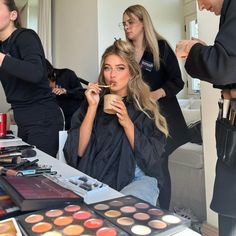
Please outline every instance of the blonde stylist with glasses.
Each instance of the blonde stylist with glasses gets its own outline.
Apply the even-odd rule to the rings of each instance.
[[[126,9],[123,14],[123,21],[120,25],[125,32],[126,38],[134,46],[135,52],[135,58],[142,70],[144,80],[149,86],[151,90],[151,95],[154,100],[158,101],[162,113],[166,118],[170,134],[167,143],[165,152],[162,157],[162,164],[164,179],[163,183],[159,183],[160,190],[159,203],[162,208],[168,209],[169,207],[171,195],[171,185],[170,176],[168,168],[168,157],[175,149],[189,140],[187,127],[177,100],[176,95],[183,89],[184,85],[181,75],[180,69],[175,54],[165,39],[156,32],[149,14],[143,6],[139,5],[133,5]]]

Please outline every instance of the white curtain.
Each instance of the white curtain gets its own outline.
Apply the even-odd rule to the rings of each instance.
[[[51,0],[39,0],[39,6],[38,29],[38,33],[41,40],[44,48],[45,56],[51,63],[52,59],[52,43],[51,24]]]

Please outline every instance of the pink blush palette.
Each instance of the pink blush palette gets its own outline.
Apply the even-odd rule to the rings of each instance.
[[[20,216],[17,219],[25,235],[34,236],[74,236],[81,235],[112,236],[129,236],[126,232],[114,225],[110,222],[98,215],[84,204],[68,205],[61,208],[47,209]]]
[[[152,205],[140,199],[130,195],[126,196],[89,205],[89,207],[96,211],[100,215],[119,227],[130,235],[152,235],[165,236],[174,234],[179,232],[190,226],[190,221],[175,214],[171,212],[163,210]]]

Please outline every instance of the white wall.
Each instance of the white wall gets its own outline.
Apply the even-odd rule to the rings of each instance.
[[[207,221],[208,223],[217,227],[217,214],[212,211],[209,207],[211,202],[212,197],[214,180],[215,176],[215,166],[217,158],[216,152],[215,139],[215,122],[217,115],[218,110],[217,106],[217,102],[220,96],[220,93],[218,89],[214,89],[211,84],[205,82],[201,82],[201,90],[202,112],[202,118],[203,140],[204,157],[205,173],[205,185],[206,189]],[[215,36],[218,30],[218,24],[219,18],[213,14],[205,11],[201,12],[198,11],[199,33],[199,38],[206,42],[209,45],[213,44]]]
[[[182,0],[170,0],[166,1],[146,0],[122,0],[118,1],[116,0],[98,0],[98,22],[99,54],[99,58],[100,58],[106,47],[110,45],[114,42],[114,37],[119,38],[125,38],[124,33],[118,26],[119,23],[122,22],[122,15],[125,9],[131,5],[137,4],[141,4],[146,8],[150,15],[153,21],[155,27],[158,32],[165,37],[169,41],[173,48],[175,48],[176,43],[179,39],[183,37],[183,5]]]
[[[53,63],[55,67],[62,68],[69,68],[75,71],[77,75],[87,80],[92,81],[97,80],[98,72],[98,38],[97,15],[97,0],[53,0],[52,5],[53,13],[52,20],[53,54]]]

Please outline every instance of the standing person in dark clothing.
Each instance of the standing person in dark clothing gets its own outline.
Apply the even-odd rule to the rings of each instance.
[[[74,71],[71,70],[66,68],[62,69],[59,69],[53,68],[52,64],[47,60],[48,77],[49,81],[49,85],[56,97],[58,104],[61,108],[64,114],[65,120],[65,130],[69,130],[70,126],[71,118],[74,113],[79,107],[84,98],[84,93],[85,89],[82,86],[80,82],[80,78],[78,78]]]
[[[86,100],[74,115],[72,119],[71,126],[65,146],[64,151],[67,163],[93,177],[105,183],[126,195],[131,194],[147,201],[151,204],[155,204],[159,193],[157,183],[161,177],[161,171],[160,158],[163,152],[166,139],[168,132],[165,119],[160,115],[157,104],[150,97],[150,91],[147,85],[143,81],[139,64],[135,61],[133,47],[126,41],[116,40],[113,45],[107,48],[102,57],[100,74],[98,80],[99,84],[95,83],[90,83],[85,93]],[[114,99],[111,104],[115,114],[106,114],[104,111],[103,99],[105,94],[110,94],[122,97],[122,101]],[[99,85],[104,85],[111,87],[102,91]]]
[[[165,39],[156,32],[152,23],[150,16],[144,7],[140,5],[134,5],[127,8],[124,12],[122,26],[124,29],[127,40],[132,43],[135,49],[135,58],[140,65],[142,70],[144,81],[150,86],[152,98],[158,101],[162,113],[167,121],[170,135],[167,141],[165,154],[163,154],[162,161],[164,178],[163,183],[160,187],[159,203],[162,208],[168,209],[170,204],[171,194],[171,184],[170,175],[168,167],[168,156],[178,147],[189,141],[188,129],[176,97],[177,93],[183,89],[184,83],[182,80],[180,69],[175,54]]]
[[[14,0],[0,0],[0,38],[1,42],[0,47],[0,79],[6,95],[7,102],[11,104],[14,114],[15,121],[18,127],[18,135],[22,140],[55,157],[58,149],[58,133],[63,127],[63,122],[62,115],[54,97],[53,97],[48,84],[46,64],[43,48],[40,40],[37,34],[32,30],[20,28],[19,15]]]
[[[198,0],[199,9],[201,10],[205,9],[215,13],[215,15],[221,15],[219,29],[213,45],[209,46],[197,39],[180,41],[176,47],[176,55],[181,58],[186,58],[186,62],[185,66],[186,70],[191,76],[213,84],[215,88],[219,88],[222,89],[222,96],[226,99],[232,99],[233,104],[236,97],[236,42],[236,0]],[[216,124],[216,144],[218,158],[216,168],[216,173],[213,196],[211,204],[211,209],[217,212],[219,217],[219,236],[236,236],[236,206],[235,202],[236,196],[236,172],[235,165],[230,163],[235,163],[236,154],[235,133],[235,124],[229,123],[226,116],[225,120],[218,116]],[[221,150],[224,150],[224,156],[222,157]],[[226,107],[226,103],[224,103],[222,108]],[[226,146],[227,142],[231,145]],[[232,113],[234,108],[232,105]],[[234,137],[235,139],[229,140]]]

